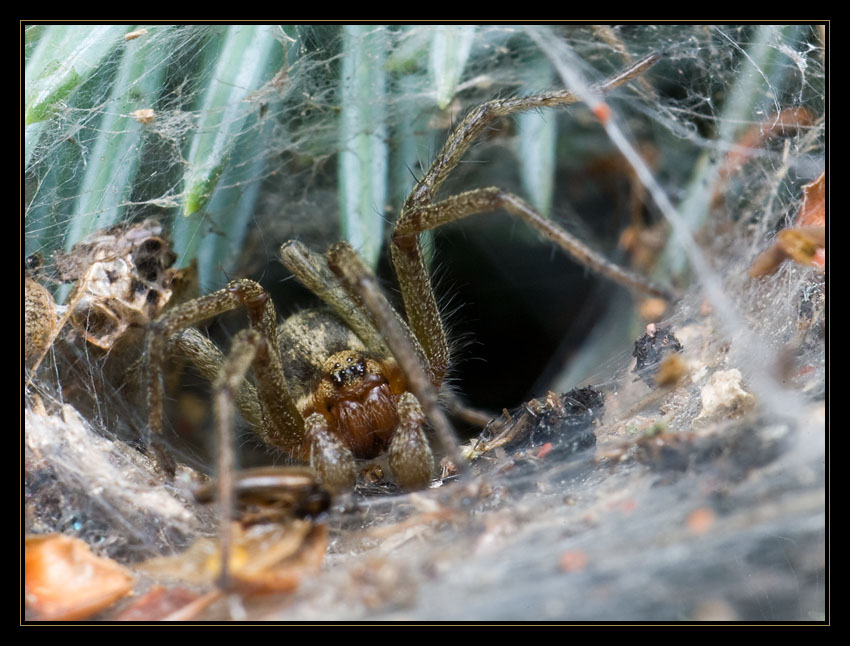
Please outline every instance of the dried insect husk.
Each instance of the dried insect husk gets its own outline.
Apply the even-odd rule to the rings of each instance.
[[[70,323],[92,345],[109,351],[132,330],[141,330],[158,315],[172,297],[171,285],[178,271],[171,268],[176,258],[162,234],[162,226],[152,219],[129,227],[115,227],[93,234],[75,246],[69,253],[58,255],[55,260],[57,269],[64,280],[78,280],[70,299],[71,309]]]
[[[551,442],[562,456],[579,452],[595,446],[596,440],[593,427],[600,417],[604,406],[604,395],[590,387],[574,389],[560,396],[550,391],[543,401],[534,399],[523,406],[513,415],[504,410],[502,417],[492,420],[478,438],[461,448],[465,457],[471,461],[486,453],[502,447],[514,450],[521,448],[540,448]]]

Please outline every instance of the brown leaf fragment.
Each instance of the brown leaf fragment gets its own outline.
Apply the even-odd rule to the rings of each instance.
[[[29,619],[37,620],[69,621],[86,619],[106,608],[132,590],[133,577],[126,569],[113,560],[93,554],[86,543],[78,539],[58,534],[28,536],[25,541],[25,603]]]
[[[773,275],[785,260],[790,259],[802,265],[815,267],[824,270],[826,257],[825,202],[825,174],[821,173],[819,177],[802,188],[803,200],[794,222],[795,226],[783,229],[777,235],[774,245],[757,257],[750,267],[749,274],[752,278]]]
[[[820,176],[808,184],[803,186],[803,202],[794,224],[798,227],[825,227],[825,173],[821,173]]]
[[[673,387],[680,383],[688,373],[688,369],[686,364],[679,354],[672,354],[667,356],[662,360],[655,378],[656,384],[663,387]]]
[[[233,524],[233,544],[230,561],[230,575],[238,591],[246,594],[284,592],[296,589],[302,577],[317,571],[322,562],[327,545],[327,529],[306,520],[294,520],[286,524],[259,524],[245,528],[239,523]],[[218,542],[212,539],[204,538],[195,542],[189,549],[178,555],[151,559],[142,564],[139,569],[153,576],[160,576],[193,584],[215,584],[219,577],[221,557]]]
[[[190,590],[180,587],[167,588],[162,586],[154,586],[151,590],[134,601],[113,618],[117,621],[155,621],[166,620],[174,613],[181,610],[198,599],[200,595]]]
[[[751,265],[749,271],[749,277],[756,278],[771,275],[776,272],[787,257],[778,246],[774,245],[758,255]]]

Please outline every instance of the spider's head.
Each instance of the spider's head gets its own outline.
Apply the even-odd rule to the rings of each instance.
[[[335,387],[340,388],[351,386],[363,379],[366,374],[367,370],[366,360],[363,356],[356,352],[348,350],[336,353],[327,360],[323,370]]]

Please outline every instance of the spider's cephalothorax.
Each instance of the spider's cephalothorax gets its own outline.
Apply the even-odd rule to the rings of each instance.
[[[317,412],[325,419],[329,430],[356,458],[371,459],[385,453],[399,422],[397,409],[399,397],[407,390],[406,381],[395,360],[369,351],[347,325],[328,309],[304,310],[288,318],[278,329],[278,340],[282,355],[282,367],[287,383],[297,384],[291,388],[299,411],[304,419]],[[309,460],[309,445],[305,445],[303,453]]]
[[[308,461],[327,488],[338,491],[352,486],[356,479],[355,458],[371,458],[386,451],[390,467],[402,487],[424,487],[432,477],[434,459],[424,431],[426,415],[457,468],[462,468],[461,459],[437,396],[451,360],[449,346],[419,243],[419,234],[471,215],[503,210],[519,218],[591,268],[624,285],[666,297],[670,293],[610,263],[514,195],[494,187],[474,189],[436,201],[437,192],[473,142],[496,119],[525,111],[576,103],[577,97],[568,91],[493,100],[472,109],[453,132],[430,168],[420,179],[405,202],[391,238],[391,256],[401,290],[406,320],[386,301],[374,276],[347,243],[334,244],[323,256],[294,241],[281,247],[281,260],[297,279],[330,307],[327,311],[308,310],[290,317],[279,327],[272,300],[256,282],[237,279],[223,289],[172,308],[151,325],[146,348],[150,429],[160,433],[163,391],[161,373],[171,348],[186,356],[214,385],[219,432],[223,448],[227,446],[234,404],[252,425],[260,438],[299,460]],[[252,327],[237,334],[227,357],[190,326],[237,307],[246,309]],[[595,88],[600,95],[635,78],[659,59],[652,54]],[[220,469],[229,468],[225,457],[220,458]],[[251,371],[255,383],[244,380]]]
[[[398,423],[397,398],[405,391],[405,385],[394,361],[381,362],[374,359],[368,359],[353,351],[345,351],[331,356],[325,364],[325,373],[314,395],[315,412],[323,414],[336,434],[356,457],[373,458],[384,452]],[[398,378],[391,380],[389,373],[392,369]]]

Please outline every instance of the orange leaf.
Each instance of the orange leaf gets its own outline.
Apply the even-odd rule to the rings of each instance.
[[[757,257],[752,264],[749,271],[750,277],[758,277],[773,274],[786,259],[791,259],[800,264],[817,267],[821,269],[825,268],[825,246],[826,242],[825,225],[825,174],[821,173],[819,177],[802,188],[803,200],[794,222],[794,227],[783,229],[778,233],[775,244]]]
[[[26,537],[25,543],[25,602],[32,619],[68,621],[85,619],[106,608],[132,590],[133,578],[127,570],[111,559],[94,555],[86,543],[78,539],[57,534]]]
[[[821,173],[819,177],[810,183],[803,186],[803,202],[794,224],[797,227],[825,227],[825,173]]]

